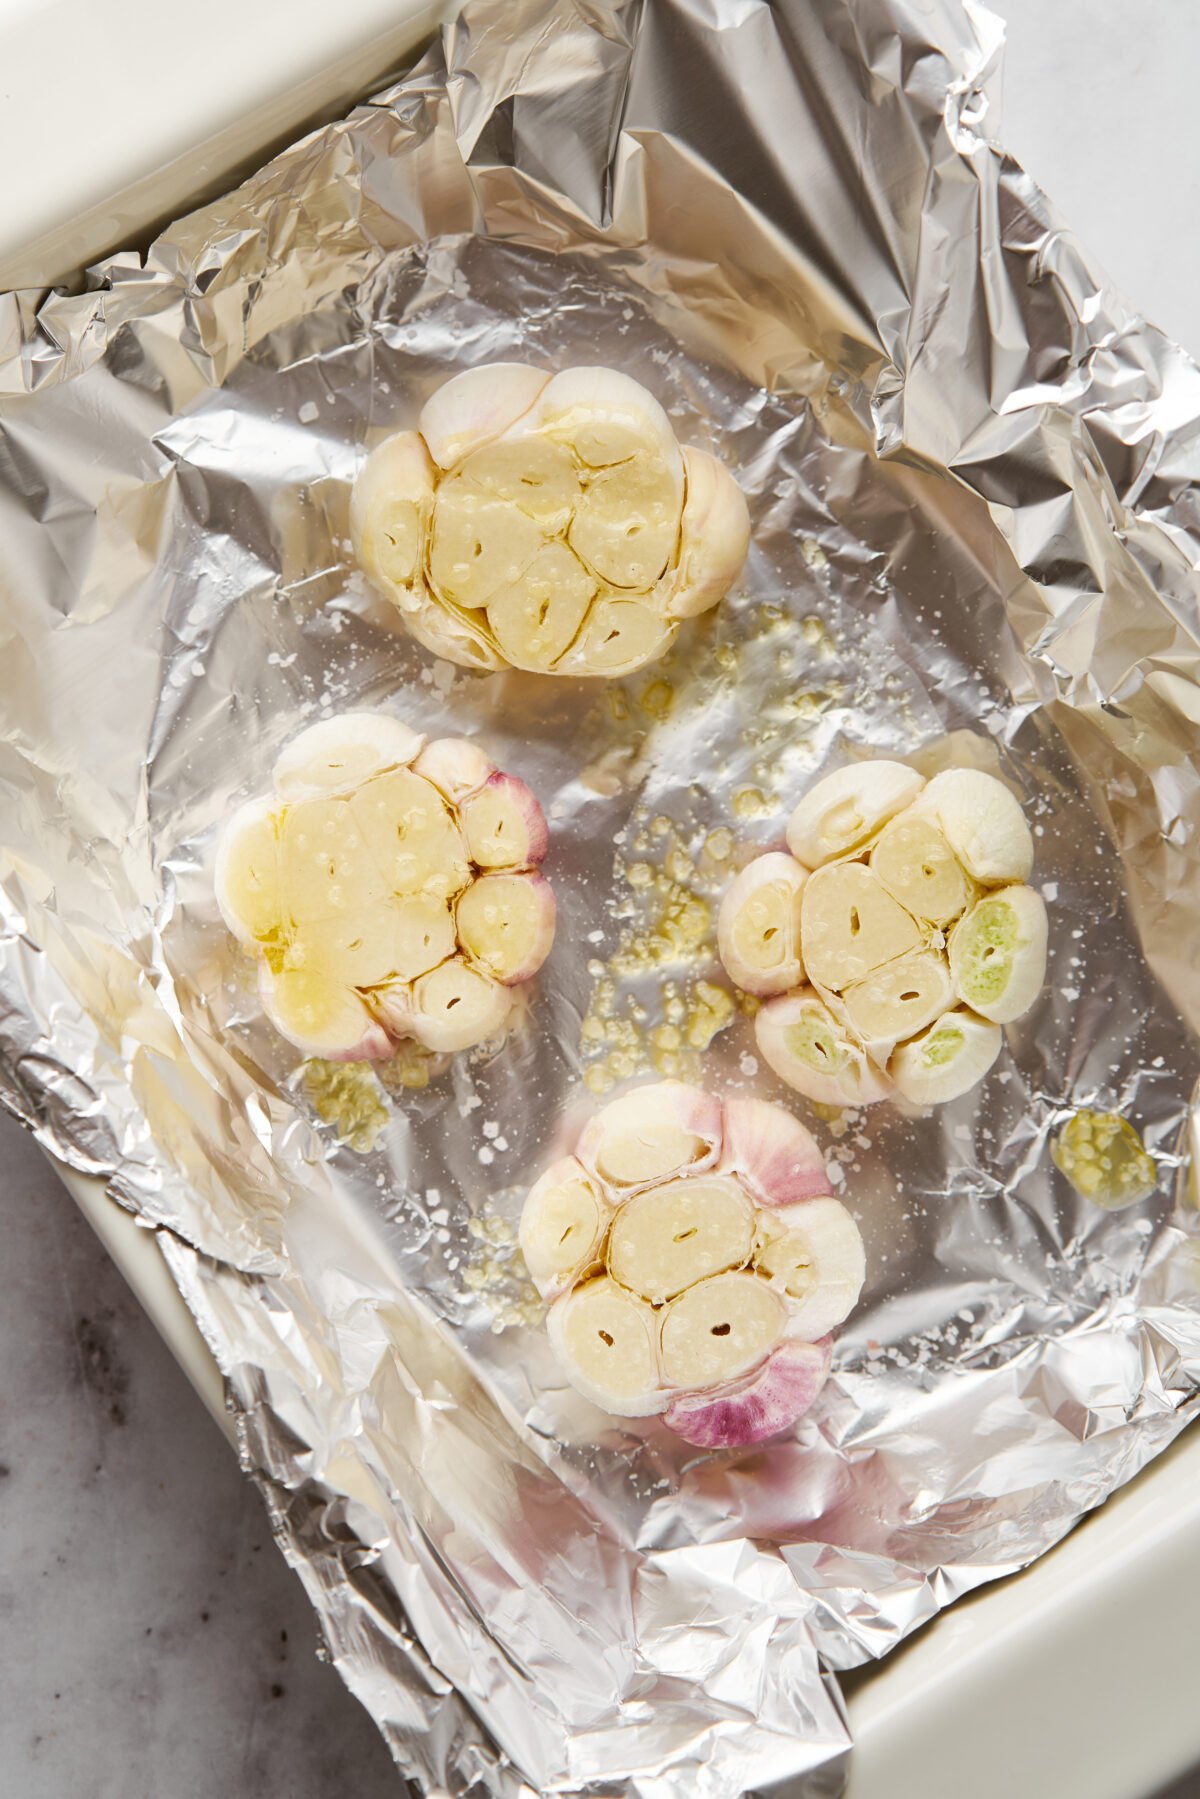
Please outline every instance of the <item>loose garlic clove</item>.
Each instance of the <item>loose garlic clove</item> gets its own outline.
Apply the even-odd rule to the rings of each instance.
[[[509,869],[535,866],[543,860],[548,846],[548,833],[544,813],[539,803],[525,783],[513,777],[497,772],[490,776],[482,788],[460,804],[461,821],[471,859],[478,867],[486,869]]]
[[[1033,838],[1019,801],[1000,780],[974,769],[949,769],[935,776],[921,794],[917,811],[934,818],[955,854],[972,877],[983,884],[1027,881],[1033,866]]]
[[[802,891],[807,877],[792,856],[773,851],[756,858],[741,871],[723,896],[718,919],[718,947],[720,958],[731,979],[745,991],[764,997],[785,992],[803,984],[804,972],[800,952]]]
[[[709,1171],[718,1159],[722,1137],[721,1103],[700,1090],[680,1082],[666,1081],[638,1088],[605,1106],[584,1129],[576,1153],[581,1161],[607,1185],[630,1192],[688,1171],[696,1174]]]
[[[402,1016],[410,1022],[411,1031],[430,1051],[452,1053],[497,1037],[509,1022],[513,1003],[511,990],[456,955],[413,983],[411,1009],[406,1007]]]
[[[449,898],[466,886],[470,876],[466,845],[442,794],[428,781],[406,768],[382,775],[351,795],[348,806],[366,842],[371,845],[382,877],[393,892]]]
[[[215,872],[215,895],[220,913],[228,929],[245,945],[260,943],[274,936],[283,921],[277,808],[268,800],[255,800],[240,807],[228,824],[219,848]]]
[[[499,362],[465,370],[439,387],[426,403],[419,418],[420,431],[433,459],[444,470],[449,470],[483,445],[500,437],[529,411],[549,382],[549,375],[526,364]]]
[[[398,432],[371,451],[351,494],[350,519],[351,540],[356,558],[367,573],[395,598],[406,596],[420,580],[426,535],[434,501],[434,470],[422,437],[416,432]]]
[[[554,1300],[596,1265],[609,1219],[608,1209],[592,1179],[574,1157],[565,1157],[551,1166],[532,1187],[524,1203],[519,1230],[520,1247],[531,1277],[542,1299]]]
[[[750,532],[749,513],[745,496],[724,465],[706,451],[684,448],[683,455],[686,479],[686,495],[680,526],[676,564],[665,580],[664,609],[669,617],[680,619],[699,615],[719,602],[742,573],[748,551]]]
[[[787,1308],[776,1290],[751,1272],[722,1273],[691,1286],[664,1309],[661,1331],[661,1363],[663,1378],[668,1385],[688,1391],[710,1388],[737,1378],[759,1365],[779,1342],[787,1321]]]
[[[951,1101],[972,1089],[992,1067],[1004,1044],[1000,1027],[961,1008],[945,1012],[924,1033],[898,1047],[888,1066],[900,1096],[915,1106],[928,1106]]]
[[[400,720],[367,714],[348,714],[321,721],[305,730],[280,753],[273,772],[274,787],[279,799],[289,803],[346,795],[378,774],[411,764],[421,750],[423,738]]]
[[[762,1007],[755,1018],[756,1040],[763,1058],[781,1079],[815,1103],[843,1107],[865,1106],[886,1098],[893,1085],[886,1075],[870,1066],[864,1052],[814,992],[808,989],[773,999]]]
[[[717,1449],[755,1445],[788,1430],[808,1412],[828,1378],[832,1346],[827,1338],[818,1344],[786,1342],[774,1350],[760,1370],[733,1390],[714,1395],[689,1395],[675,1399],[663,1415],[663,1422],[681,1438],[699,1448]]]
[[[816,783],[794,809],[786,832],[790,852],[807,868],[815,869],[865,843],[887,821],[912,803],[925,785],[923,777],[904,764],[881,759],[843,767]]]
[[[281,1034],[306,1053],[337,1061],[377,1059],[391,1055],[393,1044],[356,992],[331,982],[323,969],[303,969],[273,973],[265,962],[260,966],[259,987],[264,1011]]]
[[[912,917],[892,898],[876,875],[862,863],[843,862],[814,871],[805,885],[801,901],[801,952],[809,978],[839,992],[863,980],[878,968],[919,947],[921,933]]]
[[[814,1341],[823,1337],[846,1318],[858,1300],[866,1275],[865,1253],[859,1229],[846,1207],[831,1197],[813,1199],[768,1215],[769,1236],[756,1256],[756,1267],[789,1301],[787,1334],[799,1340]]]
[[[776,1208],[830,1194],[830,1182],[824,1159],[812,1134],[782,1106],[753,1098],[735,1097],[725,1103],[725,1130],[721,1172],[734,1172],[762,1206]]]
[[[752,1207],[736,1181],[715,1176],[700,1176],[660,1184],[631,1198],[618,1211],[613,1222],[608,1258],[611,1274],[621,1284],[652,1304],[668,1300],[707,1277],[746,1265],[755,1242]]]
[[[1039,893],[1025,886],[1010,886],[982,898],[955,927],[949,942],[950,967],[959,997],[974,1011],[998,1024],[1013,1022],[1029,1010],[1040,993],[1045,981],[1048,929],[1045,905]]]
[[[462,808],[468,797],[475,794],[497,772],[489,759],[474,742],[462,738],[438,739],[427,744],[413,764],[413,772],[432,782],[445,797]]]
[[[881,833],[870,855],[870,866],[891,896],[917,918],[937,927],[945,927],[963,912],[973,896],[972,885],[945,835],[932,819],[909,812],[893,819]]]
[[[593,604],[578,638],[557,666],[557,672],[583,676],[603,676],[614,678],[628,674],[662,654],[675,635],[676,625],[662,619],[644,601],[601,596]]]
[[[931,949],[920,949],[874,971],[869,977],[846,990],[844,1000],[847,1018],[871,1053],[882,1048],[881,1060],[886,1061],[896,1043],[924,1029],[953,1002],[953,982],[943,954]]]
[[[476,879],[459,898],[456,914],[458,936],[469,957],[496,979],[508,985],[527,980],[540,968],[550,950],[555,930],[555,904],[552,890],[543,877],[528,873],[506,874],[485,874]]]
[[[643,1416],[663,1410],[669,1398],[658,1383],[657,1320],[653,1310],[604,1275],[589,1281],[558,1299],[550,1308],[546,1324],[552,1345],[574,1388],[608,1412],[618,1416]]]

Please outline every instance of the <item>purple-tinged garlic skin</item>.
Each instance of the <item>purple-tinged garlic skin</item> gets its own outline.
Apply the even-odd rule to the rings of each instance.
[[[833,1197],[821,1155],[809,1133],[784,1108],[750,1098],[721,1099],[684,1083],[669,1081],[636,1087],[604,1107],[583,1129],[574,1154],[558,1158],[531,1189],[523,1210],[519,1239],[532,1276],[548,1306],[548,1334],[564,1376],[581,1395],[614,1416],[662,1416],[671,1430],[702,1447],[727,1448],[758,1442],[792,1427],[816,1397],[829,1369],[831,1331],[853,1309],[866,1276],[862,1240],[849,1210]]]
[[[214,883],[219,909],[229,929],[259,960],[259,988],[264,1011],[280,1034],[307,1054],[335,1061],[380,1060],[392,1055],[403,1038],[414,1038],[434,1053],[449,1053],[498,1039],[510,1025],[518,992],[537,973],[553,944],[555,896],[538,868],[548,846],[544,815],[526,784],[500,773],[477,746],[465,740],[425,741],[401,721],[371,714],[350,714],[320,722],[288,743],[277,762],[274,794],[240,806],[221,835]],[[488,860],[474,858],[471,836]]]
[[[699,1448],[714,1450],[742,1447],[765,1442],[794,1427],[812,1407],[828,1377],[833,1341],[827,1336],[815,1343],[788,1342],[780,1346],[738,1389],[711,1395],[685,1395],[674,1400],[663,1416],[663,1422],[681,1438]]]

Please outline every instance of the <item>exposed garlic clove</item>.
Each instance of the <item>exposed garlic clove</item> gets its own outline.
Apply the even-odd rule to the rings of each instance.
[[[419,427],[433,460],[444,470],[449,470],[483,445],[498,438],[528,412],[548,383],[549,376],[525,364],[496,362],[465,370],[434,391],[420,414]]]
[[[810,988],[772,999],[762,1007],[755,1018],[756,1040],[763,1058],[782,1080],[817,1104],[857,1108],[886,1098],[893,1085],[886,1075],[871,1066],[862,1049]]]
[[[782,1106],[754,1098],[736,1097],[725,1102],[725,1131],[721,1170],[734,1172],[762,1206],[775,1208],[830,1194],[830,1181],[822,1153],[810,1132]]]
[[[963,912],[973,896],[972,884],[944,834],[933,819],[908,812],[893,819],[882,831],[870,854],[870,867],[894,899],[917,918],[937,927],[946,927]]]
[[[544,534],[553,538],[566,530],[580,490],[575,460],[568,447],[533,433],[518,431],[515,440],[511,436],[473,453],[462,464],[459,472],[464,480],[483,495],[512,504],[538,522]]]
[[[486,869],[511,869],[535,866],[543,860],[548,846],[548,832],[542,807],[525,783],[511,776],[496,772],[489,776],[484,786],[461,803],[461,821],[471,859],[478,867]]]
[[[664,1424],[684,1440],[700,1448],[715,1449],[746,1446],[764,1442],[789,1429],[808,1412],[827,1380],[831,1358],[831,1342],[827,1339],[819,1343],[786,1342],[779,1345],[755,1374],[734,1388],[715,1395],[697,1394],[676,1398],[662,1416]]]
[[[669,1401],[658,1380],[657,1319],[652,1309],[605,1276],[600,1275],[561,1297],[551,1306],[547,1320],[548,1333],[559,1360],[576,1390],[610,1413],[619,1416],[640,1416],[660,1412]]]
[[[787,1320],[787,1308],[779,1294],[767,1283],[751,1272],[718,1273],[689,1287],[664,1309],[661,1330],[661,1369],[666,1384],[689,1392],[711,1387],[738,1378],[759,1365],[782,1338]]]
[[[584,1128],[576,1153],[581,1162],[612,1188],[629,1192],[688,1171],[696,1174],[709,1171],[718,1159],[722,1138],[721,1102],[698,1089],[677,1081],[665,1081],[637,1088],[606,1105]]]
[[[543,538],[538,525],[523,512],[501,500],[482,496],[457,476],[441,483],[430,529],[429,576],[439,595],[465,610],[478,610],[519,580],[542,549]]]
[[[411,1019],[410,1030],[430,1051],[451,1053],[471,1047],[498,1036],[509,1023],[513,1002],[511,989],[457,956],[444,962],[412,984],[411,1010],[402,1015]]]
[[[1027,881],[1033,866],[1033,838],[1019,801],[1001,781],[977,769],[950,769],[935,776],[921,794],[917,811],[935,819],[957,857],[975,880],[985,884]]]
[[[519,1231],[520,1246],[531,1277],[541,1297],[550,1302],[592,1269],[598,1262],[610,1212],[595,1183],[575,1157],[566,1157],[553,1164],[537,1181],[524,1202]]]
[[[388,888],[395,893],[447,898],[459,892],[471,878],[465,842],[442,794],[427,780],[406,768],[377,777],[350,797],[349,808]]]
[[[390,1054],[393,1046],[388,1035],[353,989],[331,982],[324,970],[303,969],[274,973],[265,962],[260,965],[259,986],[263,1009],[281,1035],[303,1052],[330,1060],[380,1059]]]
[[[665,1182],[630,1198],[618,1211],[613,1222],[608,1259],[613,1278],[642,1298],[657,1304],[715,1274],[744,1267],[754,1247],[754,1223],[751,1205],[737,1182],[714,1174]]]
[[[331,985],[352,988],[369,988],[389,980],[397,971],[397,918],[394,904],[384,901],[354,912],[341,913],[334,917],[319,917],[294,925],[281,961],[285,972],[304,972],[327,980]]]
[[[912,917],[892,898],[876,875],[861,862],[843,862],[815,870],[805,885],[801,900],[801,952],[809,977],[838,992],[862,981],[878,968],[919,947],[921,933]]]
[[[802,798],[791,815],[786,837],[792,853],[805,867],[813,870],[863,844],[874,832],[913,801],[925,785],[923,777],[903,763],[880,759],[842,767],[819,781]]]
[[[387,887],[370,846],[359,829],[352,810],[353,801],[336,799],[302,801],[281,810],[279,870],[284,902],[291,917],[300,922],[361,912],[365,906],[386,896]],[[410,779],[406,771],[380,780]]]
[[[615,465],[591,472],[576,507],[568,538],[571,549],[596,579],[616,589],[644,595],[654,588],[666,573],[676,547],[680,526],[681,492],[674,461],[646,449]]]
[[[454,954],[457,946],[454,920],[444,899],[424,894],[394,900],[390,909],[393,918],[394,943],[391,972],[405,981],[412,981],[429,972]]]
[[[757,1270],[789,1301],[787,1330],[790,1337],[811,1342],[821,1338],[844,1320],[858,1300],[866,1275],[865,1253],[860,1232],[847,1208],[831,1197],[817,1198],[765,1216],[770,1234],[756,1257]]]
[[[864,980],[846,989],[844,1000],[847,1018],[870,1051],[885,1063],[896,1043],[924,1029],[953,1002],[953,983],[943,954],[931,949],[918,949],[876,970]]]
[[[436,786],[444,796],[461,807],[466,799],[477,792],[496,772],[493,763],[474,742],[463,738],[437,739],[427,744],[413,764],[413,771]]]
[[[569,649],[578,634],[598,585],[565,544],[556,541],[543,544],[515,580],[491,595],[486,605],[489,625],[502,652],[512,666],[534,672],[550,672]]]
[[[632,672],[663,653],[676,634],[677,625],[659,617],[650,605],[641,600],[601,596],[593,604],[578,639],[557,664],[557,672],[581,676],[618,677]]]
[[[568,445],[587,468],[595,471],[611,468],[648,453],[656,456],[669,470],[674,480],[678,514],[683,502],[683,462],[671,424],[661,405],[644,387],[622,372],[597,366],[580,366],[559,372],[544,388],[520,428],[540,431],[553,441]]]
[[[403,596],[420,583],[428,526],[434,499],[434,469],[421,436],[415,432],[400,432],[385,440],[372,451],[356,480],[351,494],[350,525],[352,546],[360,566],[393,600]]]
[[[530,873],[480,875],[459,897],[456,913],[457,933],[465,951],[476,964],[507,985],[527,980],[541,967],[553,942],[556,912],[553,891],[543,877]]]
[[[764,997],[791,990],[803,983],[804,973],[800,950],[801,930],[801,897],[807,875],[791,855],[773,851],[753,859],[738,875],[724,894],[718,916],[718,952],[730,979],[746,991]]]
[[[706,451],[686,448],[682,451],[686,478],[686,496],[681,518],[675,566],[669,571],[664,584],[664,610],[673,618],[691,618],[711,608],[722,599],[742,572],[749,548],[750,524],[746,497],[725,466]]]
[[[1036,891],[1026,886],[1010,886],[984,896],[953,929],[949,944],[950,966],[958,996],[974,1011],[998,1024],[1013,1022],[1030,1009],[1045,984],[1048,928],[1044,901]]]
[[[943,1013],[923,1034],[901,1045],[890,1060],[889,1071],[901,1096],[916,1107],[945,1103],[963,1095],[976,1085],[994,1064],[1004,1044],[1000,1026],[960,1008]]]
[[[347,795],[377,774],[410,764],[421,750],[423,738],[400,720],[367,714],[348,714],[324,720],[304,730],[283,749],[275,764],[273,779],[278,798],[289,803]]]
[[[242,944],[250,945],[270,939],[279,929],[284,919],[280,873],[278,809],[268,800],[255,800],[241,806],[231,819],[220,841],[215,868],[215,896],[225,925]]]

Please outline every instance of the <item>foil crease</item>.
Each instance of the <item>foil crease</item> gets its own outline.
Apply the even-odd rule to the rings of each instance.
[[[1200,1019],[1200,370],[1117,298],[993,134],[1000,23],[952,0],[480,1],[399,85],[285,152],[235,192],[95,270],[87,293],[0,296],[0,794],[0,1098],[65,1162],[95,1174],[150,1228],[225,1375],[247,1467],[319,1614],[329,1653],[413,1780],[461,1795],[819,1796],[840,1791],[849,1737],[833,1672],[882,1655],[961,1593],[1029,1563],[1168,1444],[1198,1410],[1200,1260],[1189,1166]],[[638,904],[629,865],[663,819],[704,917],[703,846],[717,827],[765,846],[806,780],[856,747],[927,756],[968,729],[1029,799],[1052,926],[1048,991],[980,1092],[919,1120],[883,1108],[820,1132],[867,1241],[870,1278],[819,1406],[794,1437],[751,1452],[698,1455],[647,1421],[608,1422],[562,1386],[510,1248],[524,1188],[584,1101],[596,976]],[[262,1019],[211,902],[213,836],[235,800],[263,787],[279,744],[323,709],[382,703],[426,731],[477,734],[547,805],[560,931],[525,1028],[499,1053],[467,1056],[422,1089],[375,1096],[373,1140],[340,1143]],[[617,363],[655,389],[686,440],[711,445],[740,472],[756,528],[745,582],[656,669],[609,689],[432,667],[352,570],[345,539],[348,487],[367,450],[452,370],[494,357]],[[1155,1200],[1116,1214],[1081,1201],[1050,1164],[1048,1139],[1081,1106],[1133,1117],[1163,1175]],[[754,1066],[749,1025],[736,1016],[703,1057],[705,1079],[800,1104]],[[663,966],[620,975],[619,1003],[661,1008]],[[721,981],[707,943],[667,975]]]

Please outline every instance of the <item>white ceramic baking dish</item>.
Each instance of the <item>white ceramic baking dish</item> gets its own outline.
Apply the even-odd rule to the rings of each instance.
[[[1195,1621],[1200,1615],[1200,1433],[1192,1433],[1029,1570],[957,1604],[881,1665],[844,1681],[856,1747],[849,1793],[855,1799],[1143,1799],[1200,1759],[1200,1708],[1195,1704]],[[197,202],[319,116],[329,116],[388,75],[447,7],[418,0],[289,0],[285,32],[278,5],[209,0],[194,41],[178,49],[178,13],[140,0],[108,0],[103,9],[84,8],[77,0],[0,0],[0,58],[6,93],[0,115],[0,288],[62,280],[108,249],[142,238],[157,220]],[[153,1235],[107,1198],[100,1183],[63,1170],[63,1178],[213,1414],[229,1430],[218,1371],[167,1272]],[[54,42],[71,40],[77,53],[55,63],[55,113],[89,119],[87,156],[71,130],[40,144],[46,100],[38,75]],[[38,142],[42,179],[32,193],[6,154]],[[102,108],[94,104],[97,67],[116,85]]]

